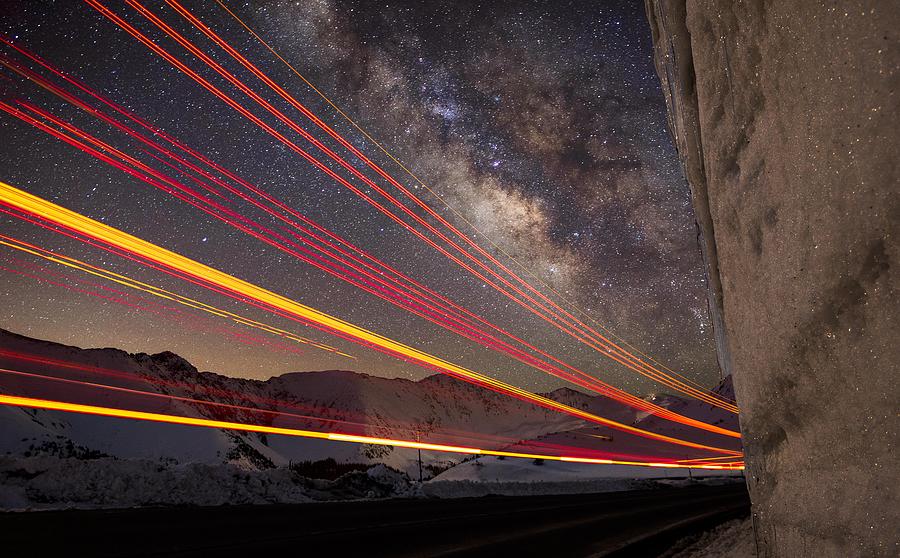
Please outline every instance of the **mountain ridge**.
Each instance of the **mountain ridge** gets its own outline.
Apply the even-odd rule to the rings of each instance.
[[[168,350],[157,353],[130,353],[114,348],[84,349],[0,330],[0,366],[8,369],[105,384],[124,390],[148,391],[152,396],[129,394],[120,397],[74,385],[0,374],[0,390],[34,396],[57,393],[59,399],[126,406],[156,412],[321,431],[331,431],[397,439],[424,439],[431,442],[472,447],[510,448],[560,438],[586,440],[615,438],[615,448],[605,443],[600,449],[626,454],[633,448],[646,448],[646,443],[551,410],[545,409],[437,373],[418,380],[380,377],[347,369],[281,373],[264,380],[236,378],[198,369],[182,357]],[[8,407],[0,410],[0,421],[18,426],[4,428],[0,438],[0,453],[15,454],[60,441],[112,456],[174,459],[180,462],[228,462],[251,468],[280,465],[292,461],[333,458],[340,462],[382,463],[403,470],[412,470],[418,456],[414,450],[201,429],[45,411],[28,411]],[[549,398],[627,424],[644,422],[658,429],[708,441],[709,437],[690,432],[600,396],[564,387],[546,393]],[[431,466],[448,467],[462,460],[458,455],[424,452],[423,459]],[[668,395],[667,404],[704,418],[710,413],[693,402]],[[24,426],[9,415],[27,413],[42,426]],[[37,355],[45,362],[30,362],[8,356],[10,352]],[[52,360],[66,361],[83,368],[59,368]],[[159,439],[165,440],[158,451],[151,450]]]

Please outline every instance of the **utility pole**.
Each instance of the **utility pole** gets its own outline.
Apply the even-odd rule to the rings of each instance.
[[[419,479],[419,483],[422,483],[423,478],[422,471],[422,465],[421,448],[417,448],[418,458],[418,467]],[[420,432],[416,431],[416,438],[417,444],[419,441],[419,433]]]

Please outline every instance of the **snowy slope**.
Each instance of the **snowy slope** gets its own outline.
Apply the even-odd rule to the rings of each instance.
[[[400,379],[387,379],[349,371],[326,371],[287,374],[264,381],[237,379],[198,370],[173,353],[130,354],[114,349],[81,349],[29,338],[0,330],[0,368],[110,385],[116,387],[248,407],[241,410],[156,398],[0,373],[0,391],[11,394],[206,418],[408,439],[416,438],[448,444],[496,447],[558,431],[576,428],[581,421],[439,375],[416,382]],[[417,455],[411,450],[275,436],[264,436],[211,429],[0,406],[0,454],[18,455],[44,453],[67,455],[70,446],[122,458],[168,459],[179,462],[216,463],[229,462],[252,468],[332,457],[341,462],[382,463],[408,470]],[[460,460],[460,456],[424,453],[424,460],[444,467]],[[86,370],[12,357],[10,353],[77,364]],[[260,412],[254,409],[270,409],[294,415],[286,416]]]
[[[419,381],[389,379],[340,370],[283,374],[265,381],[238,379],[200,371],[174,353],[131,354],[115,349],[81,349],[29,338],[0,330],[0,368],[55,376],[148,392],[207,401],[243,407],[239,409],[91,388],[0,373],[0,391],[20,395],[223,420],[404,439],[421,439],[436,443],[526,451],[538,454],[561,446],[581,448],[595,457],[632,458],[644,456],[699,457],[697,452],[600,427],[438,374]],[[93,452],[115,457],[212,464],[231,463],[250,470],[301,461],[331,458],[344,463],[383,463],[404,471],[414,472],[417,456],[414,450],[278,436],[265,436],[212,429],[0,406],[0,455],[66,455]],[[740,442],[644,415],[607,399],[564,388],[546,395],[569,405],[628,424],[713,445],[738,448]],[[737,429],[736,417],[706,405],[666,394],[655,402],[686,415]],[[422,452],[424,462],[441,470],[460,462],[463,456],[443,453]],[[46,362],[24,360],[11,354],[38,356]],[[45,359],[75,363],[81,368],[65,367]],[[729,391],[731,381],[725,381],[718,389]],[[514,459],[497,463],[510,468]]]
[[[436,476],[431,482],[452,481],[495,482],[499,483],[584,481],[598,479],[643,479],[676,478],[708,476],[741,476],[740,472],[730,471],[684,470],[621,465],[608,465],[600,466],[591,464],[550,461],[539,461],[527,459],[503,459],[491,456],[485,456],[462,463]]]
[[[632,479],[678,477],[688,475],[687,471],[617,465],[602,466],[547,461],[536,463],[530,460],[500,459],[493,457],[484,457],[458,464],[434,478],[435,482],[448,481],[485,483],[508,482],[554,482],[601,479],[628,478]],[[611,459],[631,460],[655,457],[686,458],[713,457],[721,454],[667,444],[608,428],[583,424],[573,429],[550,433],[510,446],[509,451],[533,452],[537,449],[558,446],[583,448],[601,452]],[[741,450],[741,440],[699,430],[643,413],[634,413],[631,422],[624,416],[618,417],[620,421],[654,432],[716,447]],[[684,415],[739,432],[738,416],[714,406],[672,395],[649,397],[654,403]],[[724,379],[713,391],[727,398],[734,398],[730,375]],[[689,473],[694,476],[741,476],[740,472],[726,472],[693,470]]]

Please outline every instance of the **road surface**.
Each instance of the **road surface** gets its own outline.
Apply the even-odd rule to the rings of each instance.
[[[446,500],[396,500],[202,508],[149,508],[145,509],[0,513],[0,538],[6,556],[163,556],[169,557],[292,556],[368,557],[508,556],[575,557],[598,556],[652,556],[671,541],[691,532],[749,512],[749,502],[744,484],[714,487],[709,486],[584,495],[470,498]]]

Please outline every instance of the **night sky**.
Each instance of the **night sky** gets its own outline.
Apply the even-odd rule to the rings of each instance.
[[[651,58],[651,42],[642,2],[337,2],[304,0],[296,2],[230,2],[229,6],[337,105],[418,175],[444,202],[418,187],[417,195],[499,257],[505,258],[442,203],[450,205],[505,251],[616,334],[689,378],[711,386],[718,378],[706,302],[705,282],[688,191],[666,128],[664,104]],[[391,221],[242,117],[85,4],[74,2],[3,2],[1,32],[321,224],[439,292],[540,347],[610,383],[642,394],[657,387],[533,317]],[[547,390],[565,383],[471,342],[321,272],[4,113],[0,117],[0,180],[321,310],[468,367],[530,390]],[[432,373],[217,295],[1,214],[1,232],[338,347],[356,356],[355,360],[269,337],[289,349],[243,343],[235,334],[265,335],[208,315],[187,322],[134,293],[130,306],[84,293],[103,282],[0,246],[0,327],[38,338],[89,347],[113,346],[133,352],[175,351],[203,370],[259,379],[290,371],[343,368],[392,377],[419,378]],[[416,184],[212,0],[184,5],[326,122],[409,188]],[[149,164],[156,164],[126,136],[0,67],[0,100],[23,99],[58,115]],[[312,132],[325,136],[161,1],[144,4]],[[225,91],[244,101],[238,92],[124,3],[106,2],[109,7]],[[273,227],[275,220],[245,203],[240,210]]]

